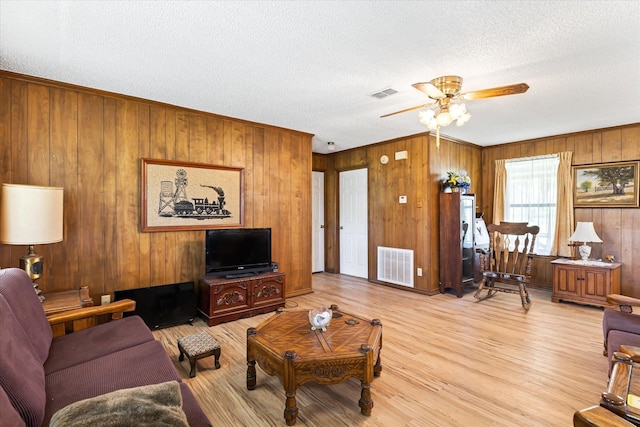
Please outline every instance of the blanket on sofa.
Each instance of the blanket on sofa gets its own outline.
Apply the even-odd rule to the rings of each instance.
[[[176,380],[163,383],[119,390],[92,398],[79,401],[64,407],[54,414],[50,422],[50,427],[74,427],[105,426],[132,427],[181,426],[188,427],[186,416],[182,408],[182,398],[179,384]]]

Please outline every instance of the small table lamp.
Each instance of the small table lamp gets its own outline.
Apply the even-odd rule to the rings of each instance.
[[[21,258],[21,266],[33,281],[39,278],[43,270],[42,261],[43,257],[35,253],[34,245],[55,243],[63,240],[63,188],[12,184],[2,184],[0,188],[0,243],[15,245],[28,245],[28,253]],[[34,289],[43,301],[38,285],[34,283]]]
[[[592,222],[578,222],[574,233],[569,239],[570,242],[582,242],[583,244],[578,247],[579,253],[582,259],[582,260],[586,261],[588,259],[591,252],[591,247],[587,245],[587,241],[588,242],[602,243],[602,241],[596,233]]]

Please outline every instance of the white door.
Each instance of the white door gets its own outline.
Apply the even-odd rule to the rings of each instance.
[[[367,169],[340,172],[340,273],[364,278],[368,278],[368,217],[367,204],[368,200],[367,179]]]
[[[325,260],[324,257],[325,249],[324,238],[325,234],[324,217],[324,172],[319,172],[313,171],[312,174],[312,272],[320,272],[324,271]]]

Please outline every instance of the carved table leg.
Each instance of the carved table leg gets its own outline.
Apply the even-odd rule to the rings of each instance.
[[[255,365],[256,363],[255,356],[249,349],[249,336],[255,336],[257,332],[255,328],[248,328],[247,333],[247,375],[246,379],[247,383],[247,390],[254,390],[256,385],[256,372]]]
[[[297,420],[298,409],[296,405],[296,389],[290,392],[288,391],[285,393],[286,397],[286,401],[284,413],[284,417],[288,426],[291,426],[295,424]]]
[[[362,413],[366,416],[370,416],[373,405],[370,388],[373,380],[375,368],[373,357],[373,349],[366,344],[362,344],[360,348],[360,352],[365,354],[367,359],[365,370],[361,383],[362,388],[361,397],[358,403]],[[374,319],[371,324],[375,321],[380,322],[378,319]]]
[[[361,413],[366,416],[371,416],[371,411],[373,407],[373,402],[371,398],[371,393],[370,389],[371,385],[370,383],[365,383],[363,380],[362,385],[361,397],[358,403],[361,409]]]
[[[298,409],[296,405],[296,390],[294,360],[297,358],[297,354],[294,350],[285,351],[284,358],[284,373],[283,384],[285,389],[286,401],[284,413],[284,417],[288,426],[291,426],[295,424],[297,419]]]
[[[379,377],[381,374],[382,368],[380,356],[380,352],[379,354],[376,363],[374,366],[374,375],[375,377]]]
[[[382,369],[381,361],[382,339],[382,333],[380,336],[380,342],[378,350],[378,353],[376,361],[374,365],[374,377],[379,377],[381,373]],[[378,319],[373,319],[371,322],[372,327],[377,325],[382,326],[381,321]]]
[[[250,390],[254,390],[256,386],[256,371],[255,366],[256,362],[255,359],[251,360],[247,359],[247,389]]]

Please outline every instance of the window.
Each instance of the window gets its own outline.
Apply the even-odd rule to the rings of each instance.
[[[536,225],[541,228],[536,240],[535,253],[541,255],[549,255],[552,248],[556,221],[557,199],[557,176],[559,161],[558,155],[508,160],[504,163],[507,171],[506,180],[506,189],[504,221],[515,222],[526,222],[530,225]]]

